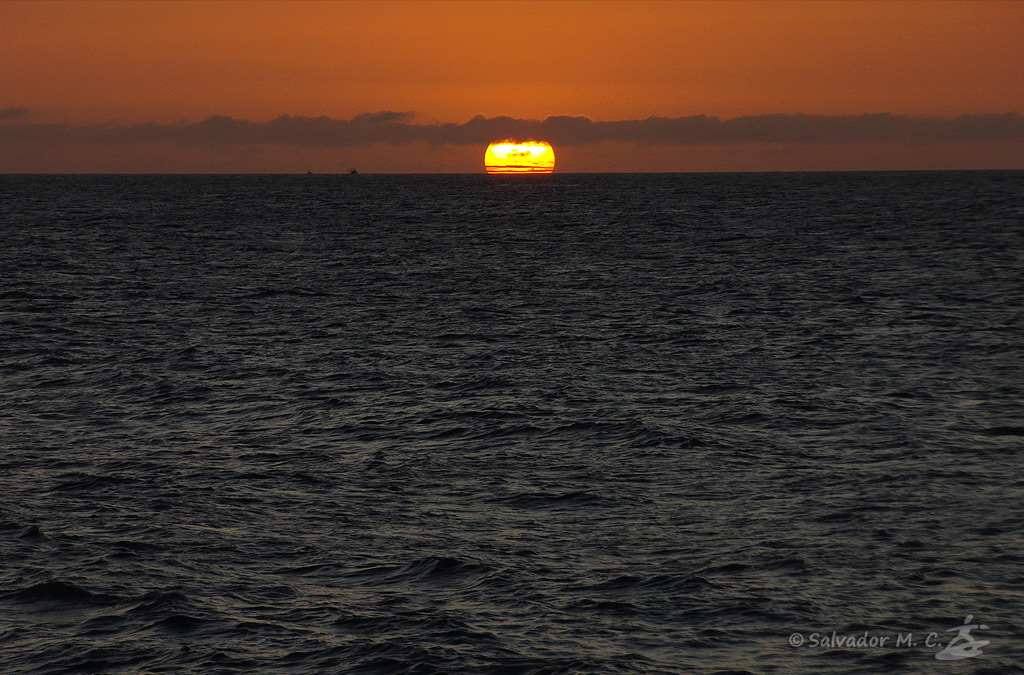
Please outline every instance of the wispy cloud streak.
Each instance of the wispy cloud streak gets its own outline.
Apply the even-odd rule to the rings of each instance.
[[[11,120],[20,119],[26,117],[28,113],[28,109],[24,107],[5,107],[0,109],[0,122]]]
[[[366,113],[346,120],[327,117],[282,116],[263,123],[217,115],[199,122],[130,124],[110,123],[87,125],[50,124],[21,121],[28,114],[25,108],[0,108],[0,143],[135,145],[164,142],[186,147],[208,147],[282,145],[309,148],[339,148],[383,144],[397,145],[418,142],[442,145],[483,145],[501,139],[544,140],[561,147],[606,142],[677,145],[763,143],[807,144],[837,144],[868,142],[889,142],[919,144],[1012,140],[1024,140],[1024,118],[1020,113],[963,115],[956,117],[925,117],[888,114],[832,115],[774,114],[722,119],[703,115],[677,118],[653,117],[638,120],[596,121],[581,116],[555,116],[540,120],[477,116],[464,123],[431,124],[414,122],[413,113],[393,112]]]

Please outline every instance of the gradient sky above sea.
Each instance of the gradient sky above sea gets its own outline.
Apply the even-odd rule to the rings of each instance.
[[[495,134],[543,135],[556,146],[559,172],[937,169],[1024,169],[1024,2],[952,2],[539,2],[29,2],[0,2],[0,172],[334,172],[356,167],[363,172],[483,172],[483,150]]]

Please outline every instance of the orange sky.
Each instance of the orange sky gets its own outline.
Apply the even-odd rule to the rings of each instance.
[[[1024,112],[1024,2],[839,2],[492,2],[139,2],[125,2],[0,2],[0,109],[28,109],[1,123],[70,125],[198,122],[215,114],[261,122],[283,115],[345,119],[372,111],[412,111],[415,123],[464,123],[475,115],[541,119],[553,115],[581,115],[597,121],[706,115],[724,118],[766,114],[855,115],[866,113],[954,117],[967,113]],[[41,149],[8,130],[0,171],[208,171],[341,170],[354,163],[375,171],[482,171],[482,147],[365,146],[341,150],[286,147],[182,148],[158,144],[113,149],[86,143]],[[840,148],[780,145],[744,149],[734,144],[686,149],[659,145],[603,144],[559,151],[559,170],[645,170],[686,170],[826,168],[1024,168],[1024,140],[1012,140],[912,150],[879,144]]]

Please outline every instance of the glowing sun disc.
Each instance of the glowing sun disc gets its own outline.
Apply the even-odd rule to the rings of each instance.
[[[555,158],[552,146],[546,142],[527,141],[522,143],[511,140],[507,140],[490,144],[485,151],[484,158],[485,169],[488,174],[551,174],[554,168]]]

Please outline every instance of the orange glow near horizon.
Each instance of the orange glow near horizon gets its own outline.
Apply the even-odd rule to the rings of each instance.
[[[652,121],[639,126],[656,130],[657,119],[705,116],[727,119],[773,115],[855,116],[874,113],[919,118],[956,118],[962,115],[1024,113],[1024,59],[1020,59],[1024,2],[949,0],[928,3],[897,0],[812,2],[783,0],[606,0],[601,2],[389,0],[222,2],[218,0],[180,0],[59,2],[26,0],[0,5],[0,173],[39,172],[328,172],[356,165],[361,172],[480,172],[480,146],[506,138],[543,137],[559,146],[559,172],[1008,168],[1024,166],[1024,136],[926,144],[898,139],[867,142],[823,139],[821,144],[789,143],[785,133],[762,140],[677,145],[625,123],[605,144],[580,142],[569,119],[537,130],[494,119],[533,120],[584,117],[596,122]],[[400,113],[417,125],[461,125],[483,115],[455,144],[441,128],[407,146],[397,125],[354,143],[331,144],[328,122],[381,112]],[[303,131],[290,131],[295,122],[275,124],[279,137],[263,142],[251,127],[285,116],[308,118]],[[216,118],[185,138],[175,128]]]
[[[485,169],[488,174],[551,174],[555,164],[555,156],[552,146],[546,142],[529,141],[520,143],[512,140],[506,140],[498,143],[491,143],[485,151],[484,159]]]
[[[51,121],[144,123],[203,118],[216,114],[248,119],[270,119],[282,114],[343,118],[379,110],[413,111],[427,119],[458,122],[478,114],[536,118],[569,113],[607,120],[704,114],[726,117],[773,113],[856,114],[868,112],[937,115],[1020,110],[1024,60],[1019,58],[1024,3],[1004,2],[678,2],[292,2],[14,2],[0,3],[1,106],[25,106]],[[558,50],[545,39],[523,39],[511,53],[493,46],[495,25],[558,26]]]

